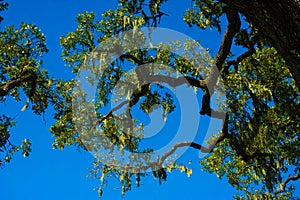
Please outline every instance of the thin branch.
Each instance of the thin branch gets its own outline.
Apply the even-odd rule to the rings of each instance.
[[[126,100],[121,103],[115,107],[110,110],[105,116],[98,120],[97,119],[96,125],[99,124],[105,120],[109,117],[113,115],[113,111],[114,112],[120,109],[126,104],[128,104],[128,107],[126,111],[127,113],[131,111],[132,106],[136,104],[140,98],[140,97],[144,96],[147,91],[148,91],[146,87],[147,87],[150,85],[148,84],[144,85],[143,85],[141,90],[136,92],[131,96],[133,96],[130,100]]]
[[[105,120],[109,117],[112,116],[113,112],[117,111],[118,110],[123,107],[123,106],[129,102],[130,101],[126,100],[124,101],[117,106],[111,109],[106,115],[96,122],[96,124],[99,124]]]
[[[248,51],[245,52],[239,56],[234,60],[232,60],[228,62],[227,63],[224,67],[224,70],[227,72],[224,74],[228,74],[229,67],[233,65],[236,72],[237,70],[238,72],[238,64],[244,60],[245,59],[251,56],[255,51],[254,47],[253,46],[248,48]]]
[[[211,151],[211,149],[205,147],[197,143],[193,142],[182,142],[175,144],[172,148],[172,149],[166,153],[160,158],[158,162],[158,166],[161,166],[164,161],[175,152],[178,148],[183,147],[191,147],[195,149],[197,149],[204,153],[210,153]]]
[[[211,143],[210,144],[208,147],[205,147],[197,143],[193,142],[181,142],[174,145],[171,150],[166,153],[160,158],[158,162],[158,166],[161,166],[165,160],[175,152],[178,148],[183,147],[191,147],[195,149],[199,150],[203,153],[211,153],[216,145],[220,142],[224,140],[228,135],[228,117],[227,114],[223,122],[222,130],[222,134],[214,140],[216,141]]]
[[[282,182],[281,189],[276,191],[274,194],[277,195],[284,192],[287,184],[291,181],[298,181],[296,180],[300,179],[300,174],[297,174],[293,176],[289,176],[283,183]]]
[[[300,174],[297,174],[293,176],[289,176],[283,183],[282,182],[281,189],[275,192],[274,194],[277,195],[284,192],[286,188],[286,185],[291,181],[298,181],[296,180],[300,179]]]
[[[168,84],[173,87],[177,87],[184,84],[189,84],[195,87],[201,88],[204,89],[206,88],[206,85],[204,80],[199,80],[195,78],[186,76],[184,77],[179,77],[177,78],[168,76],[160,75],[151,75],[147,76],[147,81],[150,82],[163,82]]]
[[[220,142],[224,140],[228,135],[228,119],[227,114],[223,123],[222,133],[219,137],[215,139],[215,142],[210,143],[209,147],[205,147],[195,142],[181,142],[176,144],[166,153],[156,161],[147,163],[147,165],[143,166],[132,166],[134,167],[127,165],[123,166],[111,164],[109,164],[109,166],[115,168],[119,168],[124,167],[122,168],[130,171],[130,170],[134,172],[137,171],[137,167],[138,168],[145,171],[151,168],[154,172],[162,168],[162,165],[165,160],[175,152],[178,148],[185,147],[191,147],[195,149],[199,150],[203,153],[210,153],[212,152],[214,147]]]

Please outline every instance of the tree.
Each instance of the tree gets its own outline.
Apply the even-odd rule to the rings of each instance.
[[[145,2],[141,0],[126,1],[119,0],[118,8],[102,13],[102,19],[96,19],[95,13],[83,13],[78,15],[76,19],[78,26],[75,31],[61,37],[62,57],[75,73],[92,69],[88,82],[97,89],[95,102],[87,100],[88,95],[81,89],[80,82],[73,80],[58,80],[48,77],[38,56],[47,51],[43,36],[35,26],[23,24],[18,31],[10,27],[1,32],[1,77],[0,94],[3,99],[11,97],[18,101],[21,88],[27,99],[24,110],[30,105],[35,113],[42,114],[50,103],[54,108],[56,123],[49,129],[55,137],[53,147],[62,149],[67,145],[77,145],[87,150],[96,152],[93,175],[103,181],[98,191],[102,196],[103,187],[110,176],[116,176],[122,184],[122,194],[131,189],[134,180],[139,187],[142,176],[149,175],[149,169],[159,181],[165,181],[168,173],[177,170],[183,171],[189,176],[192,172],[186,165],[170,159],[179,148],[188,147],[210,154],[200,162],[204,170],[214,173],[220,178],[225,176],[233,187],[241,191],[236,199],[290,199],[294,195],[292,181],[300,180],[299,155],[299,88],[300,78],[298,62],[300,53],[297,36],[299,28],[298,17],[299,2],[295,0],[265,2],[195,0],[184,16],[184,20],[190,26],[195,25],[202,29],[209,27],[220,31],[221,17],[225,16],[228,22],[218,54],[214,56],[207,51],[199,49],[193,41],[175,42],[168,44],[153,44],[152,48],[133,49],[114,35],[130,31],[124,37],[131,41],[141,42],[141,47],[147,42],[145,32],[138,31],[143,27],[156,28],[163,17],[170,15],[163,12],[161,5],[168,1],[152,0]],[[153,149],[143,148],[143,124],[134,115],[137,109],[147,114],[151,112],[154,105],[162,105],[164,118],[177,111],[175,96],[167,89],[166,84],[175,87],[186,84],[192,86],[200,91],[202,104],[199,114],[222,120],[222,130],[207,141],[208,146],[203,146],[194,141],[181,141],[159,157],[153,154]],[[1,118],[1,149],[6,150],[10,147],[9,153],[18,150],[9,141],[9,128],[13,127],[12,118],[5,115]],[[114,154],[117,149],[123,155],[127,152],[138,152],[127,159],[134,165],[114,159]],[[114,88],[118,88],[117,94],[129,93],[127,97],[117,95],[115,100],[120,103],[110,108],[111,94]],[[245,48],[246,52],[233,57],[230,52],[233,44]],[[212,105],[213,94],[220,94],[220,109],[216,110]],[[225,89],[227,107],[223,109],[222,92],[221,78]],[[24,140],[24,145],[20,147],[26,156],[30,150],[28,140]],[[187,56],[182,56],[172,53],[183,46]],[[131,80],[127,83],[126,72],[133,66],[135,75],[130,74]],[[99,71],[98,55],[102,55],[102,64],[106,67],[104,71]],[[173,70],[166,72],[164,68],[146,63],[163,64]],[[248,25],[247,29],[241,29],[241,21],[244,16]],[[109,163],[103,163],[103,153],[108,156]],[[123,116],[116,114],[125,107]],[[174,72],[179,72],[183,76],[177,76]],[[120,80],[125,83],[118,86]],[[192,53],[191,61],[187,58]],[[7,162],[11,158],[8,153]],[[134,86],[128,86],[131,82]],[[8,5],[2,4],[3,8]]]
[[[40,56],[48,51],[45,44],[45,37],[37,27],[23,22],[17,30],[13,25],[6,28],[0,32],[1,38],[1,42],[0,57],[1,61],[0,72],[0,98],[2,103],[11,98],[15,101],[21,101],[21,90],[27,98],[26,102],[22,110],[25,111],[30,103],[32,106],[32,110],[37,114],[42,114],[48,105],[49,95],[51,95],[51,81],[48,76],[46,71],[41,68],[42,62],[39,58]],[[4,160],[8,163],[16,151],[22,150],[24,156],[28,156],[31,149],[30,146],[30,142],[28,139],[24,139],[21,145],[18,146],[11,143],[9,139],[10,135],[9,129],[15,125],[14,117],[8,116],[3,113],[0,117],[0,151],[5,153]],[[7,9],[8,5],[7,3],[0,3],[0,11]],[[0,163],[3,164],[3,159],[1,159]]]
[[[37,26],[33,24],[28,24],[24,22],[17,28],[13,25],[1,29],[0,34],[1,40],[0,57],[1,61],[0,68],[0,102],[12,101],[19,102],[23,100],[24,104],[22,111],[26,110],[30,107],[33,112],[38,115],[42,115],[51,104],[58,113],[65,107],[64,102],[68,99],[66,94],[72,89],[72,81],[64,81],[49,77],[47,70],[43,66],[42,55],[48,52],[45,36]],[[10,161],[15,152],[22,151],[24,157],[28,156],[31,150],[31,143],[29,139],[24,139],[20,145],[13,144],[10,140],[10,129],[16,125],[16,116],[9,116],[5,113],[1,113],[0,120],[0,152],[4,155],[0,160],[0,165]],[[0,10],[3,11],[7,9],[8,5],[7,3],[0,3]],[[3,19],[1,16],[0,23]]]

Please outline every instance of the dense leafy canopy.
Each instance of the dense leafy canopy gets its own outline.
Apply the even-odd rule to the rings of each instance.
[[[42,55],[48,51],[44,36],[36,26],[24,23],[18,28],[12,26],[1,28],[0,55],[1,62],[0,71],[0,93],[1,103],[8,101],[20,101],[25,98],[23,111],[30,107],[35,114],[42,115],[50,105],[53,106],[55,123],[49,130],[55,138],[53,148],[63,149],[67,145],[75,145],[94,153],[96,158],[91,175],[102,181],[98,191],[101,196],[109,177],[118,177],[122,185],[122,194],[131,189],[134,181],[138,187],[142,178],[150,173],[161,182],[166,180],[167,174],[175,170],[180,170],[190,176],[192,172],[185,163],[167,160],[172,157],[175,151],[183,147],[191,147],[210,154],[199,161],[203,169],[214,174],[221,178],[225,176],[231,185],[240,191],[234,198],[239,199],[291,199],[294,195],[292,182],[300,178],[299,144],[300,116],[300,104],[298,83],[292,78],[290,67],[279,52],[272,46],[272,42],[259,31],[255,25],[248,23],[247,29],[241,29],[242,14],[233,4],[210,0],[194,0],[191,7],[184,13],[183,20],[190,26],[196,26],[201,29],[214,28],[221,32],[221,17],[225,15],[228,23],[218,55],[212,55],[206,50],[200,49],[194,41],[173,41],[168,44],[150,44],[151,48],[143,48],[126,51],[126,46],[116,39],[105,46],[105,51],[112,53],[103,55],[109,62],[101,63],[107,67],[99,79],[99,65],[94,62],[102,49],[97,46],[107,42],[109,38],[129,30],[134,30],[131,40],[141,41],[140,48],[148,42],[140,38],[146,37],[138,28],[147,27],[155,28],[159,26],[160,20],[168,15],[161,10],[161,5],[168,1],[152,0],[120,0],[117,8],[103,13],[101,19],[96,19],[95,13],[84,12],[76,17],[77,29],[59,38],[63,49],[62,57],[75,74],[88,67],[97,78],[96,82],[90,76],[89,83],[97,88],[95,101],[86,100],[88,95],[80,89],[80,83],[73,80],[58,80],[49,76],[43,66]],[[153,149],[140,145],[143,140],[143,121],[138,119],[134,113],[140,111],[146,114],[152,112],[153,105],[160,105],[163,109],[163,116],[166,121],[168,116],[176,113],[176,98],[165,84],[175,87],[187,84],[199,91],[202,103],[199,114],[223,120],[223,128],[207,141],[207,147],[202,146],[195,141],[182,141],[158,158]],[[0,121],[0,151],[4,154],[1,163],[10,161],[14,152],[21,150],[26,157],[31,150],[29,139],[24,139],[22,145],[16,146],[10,142],[10,129],[15,125],[14,116],[7,116],[1,112]],[[212,95],[220,89],[221,78],[225,87],[226,99],[225,105],[220,99],[220,109],[214,110],[211,106]],[[233,44],[244,48],[246,52],[233,56],[230,51]],[[121,156],[127,156],[126,152],[132,152],[125,162],[114,158],[116,151],[121,152]],[[116,107],[110,107],[111,94],[116,87],[118,96],[114,97]],[[121,115],[115,114],[124,106],[126,111]],[[183,53],[179,55],[172,53],[179,49],[183,49]],[[5,10],[8,4],[2,3],[0,10]],[[134,69],[134,75],[125,73]],[[161,64],[169,67],[170,71],[164,69]],[[148,78],[141,77],[147,71]],[[124,83],[119,87],[118,83],[121,79]]]

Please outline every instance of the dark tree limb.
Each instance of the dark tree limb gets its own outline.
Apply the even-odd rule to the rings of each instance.
[[[277,195],[284,192],[286,188],[286,185],[291,181],[298,181],[296,180],[300,179],[300,174],[296,174],[298,175],[290,176],[282,183],[281,187],[282,188],[274,193],[276,195]]]
[[[121,54],[120,57],[120,59],[125,59],[134,61],[137,65],[142,65],[143,63],[144,62],[131,54]]]
[[[184,77],[177,77],[179,78],[167,76],[161,75],[150,75],[148,76],[147,77],[147,82],[151,82],[149,83],[155,82],[162,83],[166,83],[173,87],[177,87],[184,84],[189,84],[192,86],[203,89],[207,89],[206,84],[204,80],[199,80],[195,78],[186,76]]]
[[[239,63],[243,61],[245,59],[251,56],[255,51],[254,47],[251,47],[247,49],[249,50],[245,52],[239,56],[234,60],[232,60],[226,63],[226,65],[224,67],[225,75],[229,74],[228,73],[229,68],[230,66],[234,66],[235,73],[236,72],[238,71],[238,67]]]
[[[202,101],[202,107],[200,113],[202,115],[206,115],[223,119],[225,115],[225,113],[214,111],[210,108],[210,101],[211,97],[214,93],[214,88],[216,85],[218,78],[220,78],[220,73],[223,69],[223,65],[228,55],[229,55],[232,44],[233,39],[236,34],[240,29],[241,24],[240,19],[236,10],[229,8],[231,7],[226,7],[225,10],[228,21],[228,25],[225,33],[219,50],[215,59],[214,65],[211,70],[210,74],[206,80],[207,89],[205,91]]]
[[[223,65],[228,55],[229,55],[232,44],[234,37],[240,29],[241,23],[238,13],[236,10],[229,7],[225,7],[224,9],[227,17],[228,23],[228,25],[223,37],[223,39],[219,50],[215,59],[215,64],[218,70],[221,71],[222,71]]]
[[[214,62],[214,66],[212,68],[209,76],[206,80],[207,85],[209,90],[210,96],[213,94],[213,88],[216,84],[219,77],[220,72],[223,70],[223,65],[230,52],[230,51],[234,37],[239,30],[240,30],[241,22],[237,11],[229,7],[225,7],[224,9],[227,17],[228,23],[228,25],[223,37],[220,48],[217,54]]]
[[[110,117],[111,116],[114,114],[112,113],[120,109],[126,104],[128,103],[128,100],[127,100],[125,101],[124,101],[117,106],[111,109],[105,116],[98,120],[96,124],[99,124]]]
[[[166,153],[160,158],[158,162],[158,166],[160,167],[166,159],[174,153],[178,148],[183,147],[191,147],[195,149],[199,150],[204,153],[210,153],[211,151],[211,149],[203,146],[197,143],[193,142],[182,142],[175,144],[172,148],[172,149]]]
[[[37,79],[35,72],[31,73],[27,72],[29,73],[17,79],[10,80],[6,82],[1,84],[0,87],[0,97],[2,97],[7,96],[12,89],[19,87],[24,84],[30,82],[34,84],[36,81],[36,77]]]
[[[228,137],[228,117],[226,116],[223,122],[222,129],[222,134],[218,137],[216,138],[214,142],[213,142],[207,147],[201,145],[195,142],[181,142],[176,144],[166,153],[160,158],[158,162],[158,166],[161,166],[165,160],[175,152],[178,148],[183,147],[191,147],[200,151],[203,153],[211,153],[216,145]]]

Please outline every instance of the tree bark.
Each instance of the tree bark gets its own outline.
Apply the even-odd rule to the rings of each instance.
[[[258,31],[260,35],[264,38],[276,49],[286,62],[298,88],[300,89],[300,1],[298,0],[227,0],[222,0],[225,4],[236,9],[245,16],[247,21],[251,23]]]

